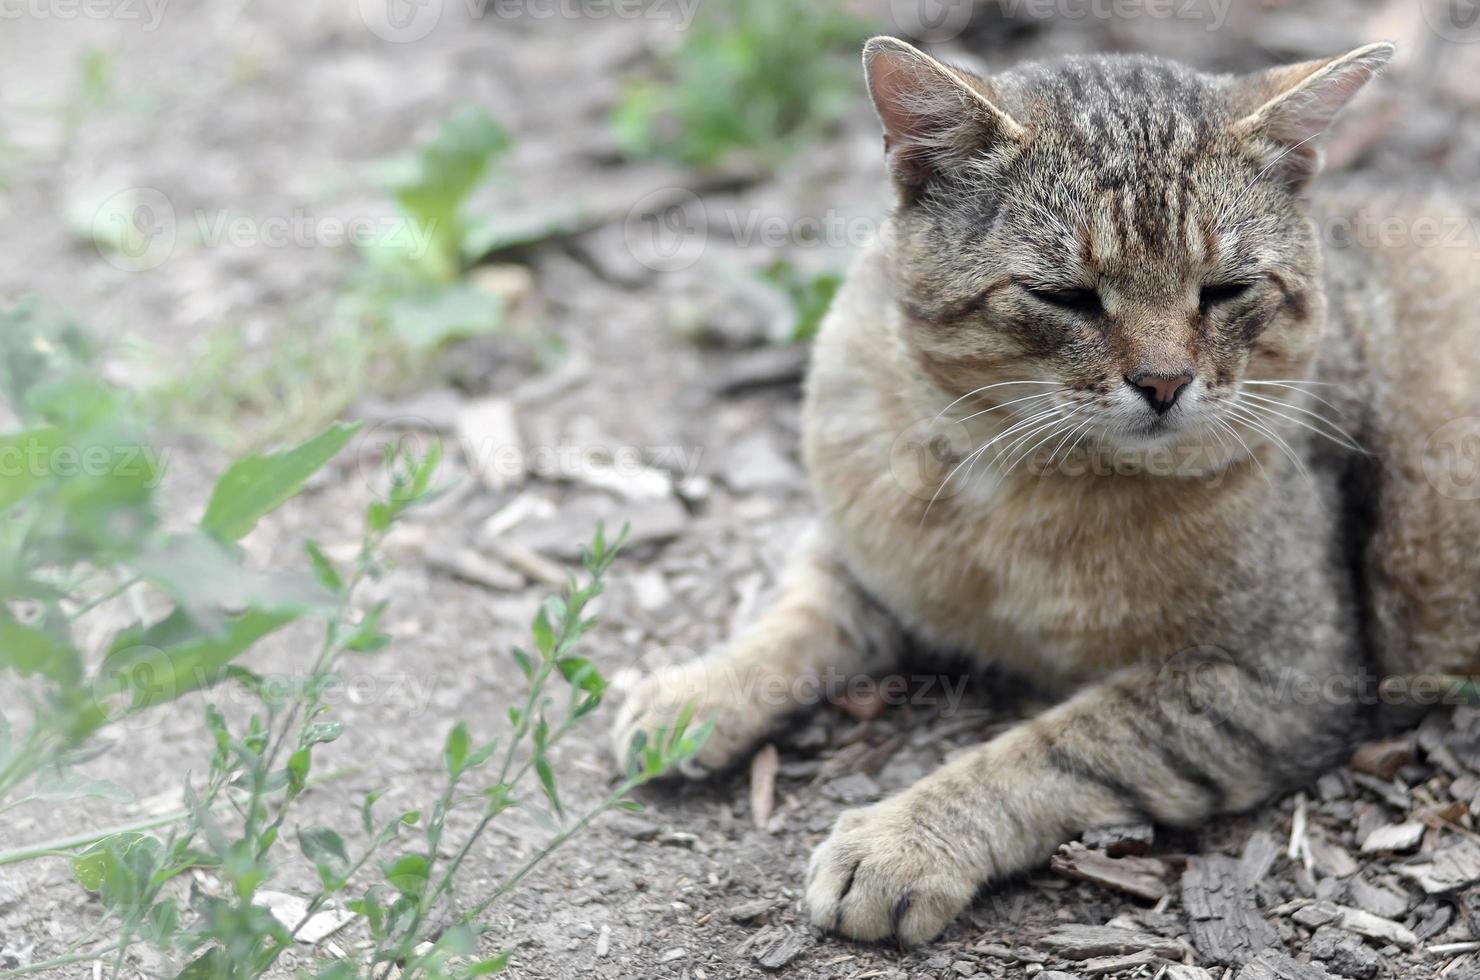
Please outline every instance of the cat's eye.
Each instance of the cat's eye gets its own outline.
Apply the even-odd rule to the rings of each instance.
[[[1204,310],[1242,298],[1249,293],[1255,284],[1254,281],[1233,281],[1221,283],[1206,285],[1200,290],[1199,306]]]
[[[1097,292],[1092,289],[1055,289],[1027,286],[1023,287],[1035,298],[1044,303],[1084,316],[1097,316],[1103,313],[1103,306]]]

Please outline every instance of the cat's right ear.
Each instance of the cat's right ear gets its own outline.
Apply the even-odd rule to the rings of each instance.
[[[1018,139],[1024,134],[1021,126],[994,104],[989,82],[961,70],[948,67],[901,40],[882,36],[866,42],[863,59],[870,95],[884,129],[884,143],[892,176],[905,193],[918,193],[930,182],[998,139]]]

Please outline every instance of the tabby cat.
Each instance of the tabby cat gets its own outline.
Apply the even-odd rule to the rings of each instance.
[[[1440,197],[1313,198],[1321,133],[1394,53],[1389,43],[1245,76],[1208,75],[1154,57],[1089,57],[1022,66],[987,79],[943,64],[895,38],[872,39],[863,56],[898,202],[877,242],[856,262],[817,339],[806,391],[805,453],[819,514],[769,610],[722,650],[641,685],[622,708],[615,733],[618,752],[691,706],[716,728],[690,774],[725,768],[804,706],[805,680],[890,672],[909,641],[991,662],[1064,694],[1059,704],[964,752],[898,796],[844,814],[811,859],[805,900],[816,924],[853,938],[918,943],[937,937],[985,885],[1044,862],[1059,844],[1095,826],[1146,820],[1185,827],[1303,785],[1346,756],[1390,688],[1375,687],[1377,676],[1472,670],[1480,642],[1480,489],[1453,475],[1447,454],[1480,431],[1480,252],[1445,235],[1421,243],[1403,230],[1452,224],[1462,212]],[[944,464],[920,481],[910,447],[930,446]],[[1334,234],[1370,226],[1374,207],[1390,220],[1383,235]]]

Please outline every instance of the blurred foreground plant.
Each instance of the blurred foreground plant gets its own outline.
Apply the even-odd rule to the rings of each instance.
[[[91,348],[80,328],[30,302],[0,313],[0,394],[19,427],[0,438],[0,666],[23,679],[12,688],[30,707],[21,730],[0,717],[0,812],[30,800],[82,792],[117,796],[118,790],[75,769],[107,744],[97,738],[114,723],[221,680],[232,661],[258,641],[305,614],[322,610],[331,598],[306,575],[267,574],[245,567],[237,543],[262,517],[288,499],[352,437],[355,426],[336,425],[287,452],[242,459],[222,477],[199,524],[181,532],[164,526],[157,495],[169,452],[148,444],[128,394],[102,381],[91,368]],[[133,623],[96,648],[88,646],[89,615],[120,597],[130,600]]]
[[[625,779],[580,817],[566,816],[550,751],[600,704],[606,683],[576,647],[595,623],[588,613],[626,533],[610,544],[599,527],[584,561],[588,579],[543,602],[532,624],[532,648],[511,651],[529,692],[509,713],[509,732],[476,745],[465,722],[453,724],[443,746],[444,786],[427,808],[377,817],[375,792],[337,826],[296,826],[292,835],[319,882],[291,922],[268,907],[263,891],[286,861],[281,836],[313,774],[316,748],[345,734],[325,697],[345,656],[382,652],[391,641],[381,627],[385,603],[357,610],[358,586],[381,573],[383,539],[406,512],[432,498],[440,449],[421,455],[387,451],[387,491],[367,507],[363,537],[350,566],[340,567],[312,540],[304,544],[312,576],[247,571],[235,544],[345,445],[355,428],[337,425],[291,450],[243,459],[222,475],[195,530],[164,531],[154,496],[164,461],[148,452],[125,395],[95,378],[82,331],[25,307],[7,313],[0,334],[0,387],[26,427],[0,439],[0,583],[0,664],[30,681],[31,725],[18,740],[0,725],[0,810],[66,793],[123,794],[121,789],[78,773],[74,767],[107,746],[102,737],[108,724],[218,683],[236,684],[255,704],[249,718],[234,725],[214,702],[204,709],[213,754],[203,781],[185,780],[185,817],[162,836],[137,828],[107,834],[75,854],[42,847],[0,855],[0,862],[66,856],[76,881],[100,897],[105,919],[64,955],[0,975],[13,976],[111,956],[115,977],[132,947],[147,944],[180,980],[256,978],[272,970],[316,916],[329,909],[362,919],[372,947],[362,963],[331,962],[317,974],[327,980],[400,970],[400,977],[471,977],[500,972],[510,955],[480,956],[481,916],[506,898],[538,864],[607,809],[635,807],[628,794],[696,753],[708,732],[689,733],[686,720],[650,744],[635,745]],[[536,800],[551,808],[550,836],[526,862],[499,870],[503,879],[479,895],[458,894],[458,874],[492,821],[516,807],[538,810]],[[323,632],[306,675],[270,682],[237,662],[258,640],[306,613],[323,618]],[[143,613],[99,652],[75,645],[76,623],[99,608],[146,588],[155,591],[156,616]],[[477,808],[476,824],[461,836],[446,833],[449,813]],[[551,689],[557,681],[569,688],[561,709]],[[83,950],[106,927],[113,938]],[[120,456],[144,461],[123,467]]]

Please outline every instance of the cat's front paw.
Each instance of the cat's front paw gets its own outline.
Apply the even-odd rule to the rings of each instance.
[[[857,940],[893,939],[904,945],[914,945],[934,939],[970,904],[980,879],[961,858],[959,840],[955,847],[937,835],[939,824],[918,812],[923,802],[906,794],[871,806],[842,813],[828,839],[815,851],[810,863],[806,900],[812,920],[818,926]]]
[[[691,712],[687,730],[691,732],[710,722],[714,727],[697,755],[678,766],[681,776],[699,779],[732,766],[775,727],[775,714],[747,699],[751,692],[734,671],[712,661],[701,660],[667,669],[643,680],[622,704],[612,730],[613,751],[619,763],[625,763],[634,740],[642,732],[650,742],[670,733],[686,711]]]

